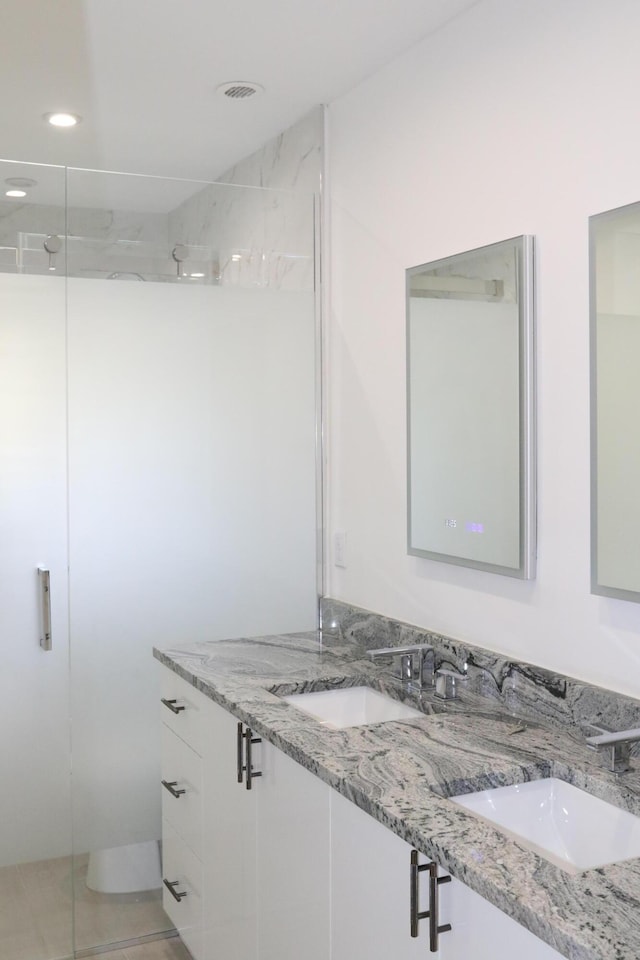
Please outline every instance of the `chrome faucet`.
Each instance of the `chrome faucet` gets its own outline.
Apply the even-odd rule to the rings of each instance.
[[[467,681],[468,678],[466,674],[457,672],[446,668],[439,668],[435,674],[435,696],[444,700],[452,700],[458,698],[458,687],[459,683]]]
[[[367,650],[369,657],[374,661],[380,657],[393,657],[392,676],[406,684],[414,684],[420,689],[433,685],[435,669],[435,652],[432,646],[424,644],[401,647],[387,647]]]
[[[588,737],[586,741],[588,746],[600,753],[604,753],[607,759],[606,765],[611,772],[622,773],[630,769],[630,744],[640,740],[640,727],[617,732],[605,732],[595,736]]]

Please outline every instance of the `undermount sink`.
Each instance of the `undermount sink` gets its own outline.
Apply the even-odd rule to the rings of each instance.
[[[317,719],[322,725],[336,729],[425,716],[422,712],[403,703],[365,686],[289,695],[281,698]]]
[[[570,873],[640,857],[640,818],[555,777],[451,797],[453,801],[492,823],[540,855]]]

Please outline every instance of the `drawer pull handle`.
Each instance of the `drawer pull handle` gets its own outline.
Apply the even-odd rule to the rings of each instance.
[[[178,700],[174,699],[169,699],[161,698],[161,701],[172,713],[177,714],[185,710],[185,706],[176,706]]]
[[[162,785],[173,797],[178,798],[186,793],[185,789],[176,789],[178,781],[173,781],[169,782],[165,780],[161,780]]]
[[[180,885],[180,881],[176,881],[172,882],[167,880],[168,879],[163,879],[163,883],[169,891],[172,896],[178,903],[184,898],[188,895],[186,891],[182,891],[178,892],[174,888]]]
[[[434,862],[418,865],[418,851],[412,849],[410,861],[410,935],[414,938],[418,937],[418,921],[429,918],[429,951],[435,954],[438,950],[438,939],[440,933],[451,931],[451,924],[438,925],[438,888],[441,884],[451,882],[451,876],[438,877],[438,865]],[[419,873],[429,871],[429,911],[419,912]]]

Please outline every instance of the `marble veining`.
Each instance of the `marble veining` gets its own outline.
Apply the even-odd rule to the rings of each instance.
[[[457,794],[555,775],[640,816],[640,777],[637,768],[619,778],[608,773],[585,744],[580,725],[594,719],[591,710],[610,720],[629,718],[640,703],[524,664],[512,664],[486,652],[331,600],[323,603],[324,632],[201,643],[180,649],[153,651],[157,659],[383,824],[571,960],[636,960],[640,955],[640,930],[636,921],[640,904],[640,859],[571,875],[447,799]],[[283,694],[366,684],[419,707],[425,716],[333,731],[281,699]],[[470,680],[457,702],[436,701],[430,689],[421,694],[404,690],[383,667],[366,657],[368,647],[415,642],[418,636],[434,644],[438,664],[468,665]]]
[[[488,697],[496,699],[506,708],[526,718],[591,733],[594,724],[608,730],[623,730],[640,726],[640,701],[569,677],[565,677],[528,663],[508,660],[480,647],[462,644],[457,640],[329,598],[322,600],[323,635],[352,641],[362,649],[412,643],[431,643],[436,651],[436,661],[460,670],[467,663],[470,687]]]

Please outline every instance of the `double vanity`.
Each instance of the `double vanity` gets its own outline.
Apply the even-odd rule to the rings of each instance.
[[[325,601],[323,632],[206,643],[154,654],[162,664],[164,906],[196,960],[284,960],[305,955],[306,960],[368,960],[438,956],[445,960],[553,960],[636,960],[640,953],[640,779],[632,759],[628,773],[613,775],[587,743],[590,722],[607,729],[640,727],[640,703],[521,664],[509,664],[488,653],[331,601]],[[395,679],[393,671],[413,670],[411,662],[379,650],[387,646],[430,653],[424,676]]]

